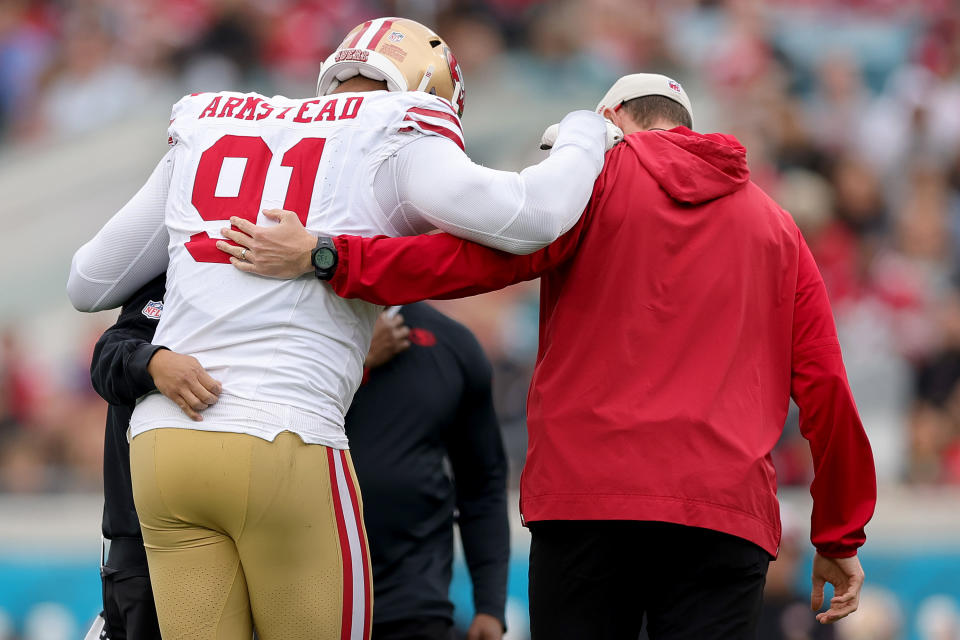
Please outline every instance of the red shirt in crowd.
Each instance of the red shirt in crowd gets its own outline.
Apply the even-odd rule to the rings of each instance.
[[[847,381],[831,310],[820,273],[793,219],[749,179],[744,148],[733,137],[679,129],[633,133],[609,153],[587,209],[578,224],[549,247],[528,256],[512,256],[443,234],[402,238],[337,237],[340,264],[331,283],[338,294],[384,304],[472,295],[541,276],[540,348],[528,398],[528,454],[521,482],[521,512],[526,522],[544,520],[654,520],[712,529],[751,540],[775,556],[781,536],[775,474],[770,454],[783,429],[791,395],[801,409],[800,432],[809,441],[814,460],[812,541],[822,555],[848,557],[865,541],[864,527],[875,509],[876,483],[872,454]]]

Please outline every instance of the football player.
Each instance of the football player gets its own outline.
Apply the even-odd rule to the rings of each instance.
[[[524,254],[545,246],[575,224],[588,201],[611,135],[601,116],[583,110],[564,117],[550,157],[518,174],[474,165],[465,154],[460,121],[464,101],[463,78],[449,47],[432,31],[410,19],[382,18],[358,25],[321,67],[317,98],[299,99],[227,92],[190,95],[174,105],[167,153],[141,190],[75,255],[68,284],[70,300],[84,312],[116,307],[151,278],[167,271],[166,305],[153,342],[194,357],[223,385],[216,405],[188,395],[175,402],[158,393],[141,398],[131,420],[131,477],[164,639],[248,638],[254,624],[262,640],[328,637],[367,638],[371,622],[370,569],[359,494],[343,428],[345,414],[357,386],[379,306],[339,298],[307,277],[288,280],[259,277],[231,268],[229,262],[255,258],[250,249],[224,253],[221,228],[232,215],[257,223],[257,210],[283,206],[314,234],[410,235],[436,228],[507,251]],[[310,255],[318,276],[330,268],[327,241],[319,242]]]

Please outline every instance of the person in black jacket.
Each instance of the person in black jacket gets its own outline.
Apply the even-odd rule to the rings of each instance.
[[[151,343],[161,312],[166,278],[162,276],[150,282],[134,294],[124,306],[116,323],[103,334],[96,344],[91,365],[91,377],[94,388],[109,404],[104,442],[104,504],[102,524],[104,551],[101,561],[101,573],[103,592],[103,613],[87,637],[114,640],[161,640],[140,527],[132,494],[127,433],[130,418],[137,398],[158,389],[193,412],[215,401],[220,388],[193,357],[177,354]],[[188,406],[186,396],[193,398]]]
[[[490,393],[490,366],[471,332],[425,304],[406,306],[410,328],[399,314],[385,313],[378,322],[366,364],[371,371],[356,395],[346,423],[363,497],[374,575],[374,640],[451,637],[452,607],[448,597],[452,559],[452,524],[456,508],[467,563],[472,577],[476,615],[467,634],[470,640],[500,640],[505,626],[505,605],[509,542],[505,488],[507,467]],[[126,302],[116,323],[104,333],[95,347],[91,371],[94,388],[110,404],[105,437],[103,534],[110,547],[101,570],[104,603],[102,639],[160,639],[141,535],[130,484],[128,424],[136,398],[157,390],[174,399],[191,418],[202,421],[202,410],[217,400],[220,388],[195,359],[150,343],[162,311],[165,277],[152,280]],[[455,483],[445,471],[445,459],[450,461]]]
[[[346,416],[346,430],[364,501],[364,517],[370,545],[374,583],[373,640],[445,640],[451,637],[453,605],[449,602],[455,513],[473,586],[475,616],[467,632],[467,640],[500,640],[504,631],[509,542],[506,496],[507,464],[491,394],[491,366],[471,331],[423,302],[402,307],[402,316],[385,312],[378,320],[367,364],[379,365],[366,376]]]

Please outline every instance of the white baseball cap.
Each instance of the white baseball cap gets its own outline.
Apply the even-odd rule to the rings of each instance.
[[[693,122],[693,112],[689,98],[679,82],[660,74],[638,73],[624,76],[618,79],[607,92],[597,107],[597,113],[603,114],[604,109],[609,108],[615,110],[624,102],[644,96],[659,95],[675,101],[684,107]]]

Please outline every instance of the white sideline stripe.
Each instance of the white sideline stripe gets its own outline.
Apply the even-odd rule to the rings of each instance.
[[[342,512],[346,527],[351,559],[353,595],[353,604],[350,640],[364,640],[363,636],[365,619],[364,615],[366,606],[365,599],[365,578],[363,566],[363,555],[359,535],[357,514],[354,512],[343,464],[341,451],[334,451],[334,460]]]

